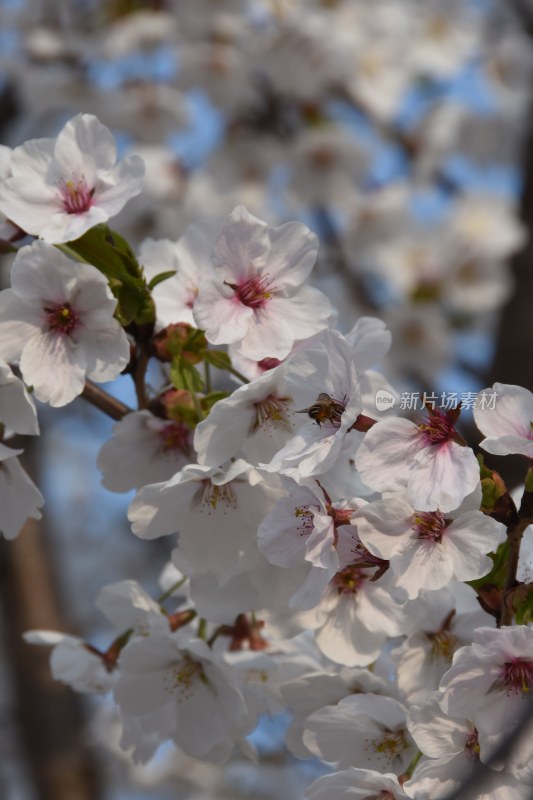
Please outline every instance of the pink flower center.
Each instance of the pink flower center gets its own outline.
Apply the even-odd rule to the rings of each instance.
[[[443,515],[440,511],[433,512],[415,512],[413,529],[419,539],[435,542],[441,542],[443,532],[446,526],[446,522]]]
[[[505,686],[508,694],[521,694],[526,695],[530,690],[533,683],[533,661],[519,658],[515,658],[505,663],[500,674],[499,682]]]
[[[159,430],[159,436],[162,446],[163,452],[176,451],[189,455],[190,449],[190,430],[185,424],[177,422],[170,422]]]
[[[69,303],[65,303],[52,306],[44,306],[44,310],[46,317],[46,324],[49,331],[55,332],[63,335],[70,336],[79,325],[79,319],[76,313],[71,307]]]
[[[269,284],[268,275],[254,276],[239,284],[232,284],[226,281],[226,285],[230,286],[234,290],[235,295],[242,304],[253,309],[263,308],[271,297],[272,293],[268,290]]]
[[[340,595],[355,595],[367,578],[367,576],[362,569],[355,565],[348,565],[336,574],[330,583],[333,589]]]
[[[277,397],[273,395],[269,395],[268,397],[261,401],[254,404],[256,415],[256,419],[253,426],[254,431],[261,427],[272,427],[290,432],[288,413],[288,405],[292,398],[286,397]]]
[[[93,204],[93,197],[95,189],[89,189],[84,177],[82,176],[77,180],[61,181],[59,187],[61,193],[64,211],[68,214],[78,214],[86,212]]]
[[[377,796],[376,794],[376,800],[394,800],[394,796],[391,791],[387,790],[381,790]]]
[[[423,433],[427,444],[439,444],[453,439],[456,435],[453,420],[445,413],[438,409],[429,409],[429,421],[419,424],[418,427]]]

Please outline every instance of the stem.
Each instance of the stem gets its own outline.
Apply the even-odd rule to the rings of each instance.
[[[198,636],[199,638],[204,640],[206,639],[207,631],[207,622],[204,618],[200,618],[198,626]]]
[[[149,400],[146,390],[145,376],[150,356],[144,342],[138,343],[138,354],[135,360],[135,365],[132,374],[137,399],[138,409],[140,410],[148,408]]]
[[[77,252],[68,246],[68,244],[57,244],[54,246],[67,256],[79,262],[84,263],[90,263],[85,259],[80,256]]]
[[[156,603],[160,604],[164,603],[166,600],[170,598],[173,593],[187,581],[187,577],[185,576],[178,580],[173,584],[162,594],[157,598]]]
[[[507,595],[516,585],[516,576],[519,560],[521,541],[526,528],[533,523],[533,519],[529,518],[519,518],[515,524],[510,526],[507,530],[508,541],[509,545],[509,555],[507,565],[507,574],[503,598],[502,611],[498,626],[507,625],[511,625],[513,620],[514,612],[512,607],[512,603],[506,603],[505,599]]]
[[[405,772],[400,775],[398,779],[401,784],[410,779],[419,761],[423,755],[421,751],[418,751],[411,761],[407,768]]]
[[[191,394],[198,423],[204,419],[204,415],[196,392],[192,391]]]
[[[224,369],[239,379],[242,383],[246,384],[250,383],[249,379],[246,378],[243,374],[238,371],[233,367],[228,366]]]
[[[106,414],[113,419],[119,421],[133,410],[100,388],[90,381],[86,381],[85,386],[81,395],[86,400],[91,404]]]
[[[204,371],[205,389],[206,393],[210,393],[212,389],[211,379],[210,368],[208,361],[204,360]]]

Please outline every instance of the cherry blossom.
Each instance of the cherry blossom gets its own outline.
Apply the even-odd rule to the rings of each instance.
[[[200,758],[220,763],[227,759],[238,742],[255,724],[255,719],[250,719],[242,696],[227,668],[215,658],[205,642],[195,638],[185,631],[178,631],[174,634],[152,636],[147,639],[136,639],[126,646],[120,656],[120,676],[115,688],[115,699],[120,709],[129,717],[140,718],[146,731],[161,730],[162,739],[170,738],[185,752]]]
[[[377,798],[385,800],[407,800],[408,796],[403,789],[395,773],[383,773],[373,770],[352,768],[324,776],[315,781],[306,791],[306,797],[310,800],[367,800]]]
[[[156,417],[146,409],[127,415],[113,426],[112,437],[102,447],[97,458],[97,465],[102,473],[102,484],[111,491],[124,492],[149,484],[170,479],[182,467],[189,462],[192,452],[192,434],[190,429],[185,423]]]
[[[54,678],[70,686],[75,690],[82,693],[88,693],[105,694],[111,690],[116,680],[116,675],[107,669],[101,656],[90,648],[80,638],[53,631],[38,630],[25,632],[24,639],[27,643],[53,647],[50,659],[51,672]]]
[[[93,114],[79,114],[68,121],[56,138],[30,140],[14,149],[11,161],[11,176],[0,183],[0,208],[7,217],[25,231],[50,243],[64,243],[78,238],[95,225],[106,221],[120,211],[129,199],[140,193],[144,174],[144,163],[135,155],[116,163],[116,147],[112,134]]]
[[[40,241],[36,241],[32,245],[20,248],[11,269],[12,288],[0,292],[0,356],[9,361],[19,359],[20,368],[24,381],[33,387],[36,398],[55,406],[64,406],[82,392],[86,376],[99,383],[114,379],[129,362],[129,345],[125,333],[113,316],[116,303],[104,277],[98,270],[89,264],[73,262],[61,253]]]
[[[131,503],[128,514],[134,534],[149,539],[180,532],[177,566],[189,575],[211,573],[224,581],[256,565],[261,558],[256,541],[256,532],[260,521],[270,508],[279,492],[271,490],[264,482],[258,485],[259,475],[247,462],[240,459],[223,468],[211,468],[190,463],[168,481],[144,486]]]
[[[531,712],[530,706],[532,697],[533,677],[533,627],[521,625],[512,627],[508,626],[497,629],[486,627],[478,628],[474,633],[472,645],[463,647],[455,653],[452,666],[443,676],[440,686],[442,693],[440,704],[444,712],[453,716],[468,716],[476,726],[479,735],[480,757],[483,761],[491,756],[495,748],[510,735],[522,717]]]
[[[464,498],[473,492],[479,484],[479,466],[472,449],[457,441],[459,437],[455,428],[458,412],[444,412],[436,408],[428,410],[428,420],[418,424],[402,418],[391,418],[380,421],[368,431],[355,456],[355,464],[366,484],[377,491],[392,492],[407,489],[408,499],[418,511],[432,511],[438,508],[444,513],[459,507]]]
[[[466,581],[478,578],[490,571],[493,563],[487,554],[496,549],[500,537],[504,531],[504,525],[477,510],[468,510],[478,507],[480,500],[479,493],[475,492],[471,498],[467,498],[460,509],[445,514],[439,509],[424,511],[415,510],[401,495],[389,496],[385,499],[365,505],[354,516],[362,543],[375,555],[390,562],[390,569],[395,577],[396,585],[405,590],[409,598],[417,597],[421,590],[438,589],[445,586],[453,579]]]
[[[341,768],[359,765],[386,772],[391,771],[400,773],[406,768],[416,752],[416,748],[407,730],[406,709],[396,699],[368,693],[352,695],[344,698],[335,706],[328,706],[315,712],[308,717],[305,724],[304,743],[314,753],[327,761],[334,762]]]
[[[200,464],[218,466],[231,458],[242,454],[250,463],[257,464],[278,452],[293,435],[296,425],[294,401],[289,392],[285,377],[287,367],[284,362],[250,383],[241,386],[228,397],[218,401],[213,407],[205,420],[199,423],[195,430],[194,443]]]
[[[307,338],[327,326],[331,311],[329,301],[321,292],[308,286],[301,286],[313,268],[318,246],[315,235],[301,223],[288,223],[278,228],[271,228],[248,212],[244,207],[238,206],[225,220],[215,241],[212,256],[215,278],[204,282],[194,306],[194,316],[197,326],[205,330],[208,341],[214,344],[235,344],[243,356],[258,360],[268,357],[283,359],[289,354],[295,340]]]

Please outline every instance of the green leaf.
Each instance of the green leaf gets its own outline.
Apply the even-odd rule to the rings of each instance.
[[[125,327],[132,322],[139,324],[146,324],[155,322],[155,307],[142,270],[131,247],[125,239],[106,225],[101,224],[92,228],[78,239],[68,243],[67,247],[84,261],[93,265],[107,278],[111,289],[118,302],[116,316]]]
[[[202,398],[202,408],[208,412],[216,402],[230,396],[230,393],[222,391],[217,391],[209,393]]]
[[[204,384],[199,372],[194,366],[186,362],[180,358],[172,362],[170,370],[170,379],[173,385],[177,389],[184,389],[194,394],[204,390]]]
[[[159,284],[175,275],[177,271],[175,270],[170,270],[168,271],[162,272],[156,275],[152,278],[148,284],[148,287],[151,291]]]
[[[513,603],[515,610],[515,618],[517,624],[528,624],[533,621],[533,584],[531,584],[520,587],[521,591],[516,593]]]
[[[500,589],[504,588],[507,574],[507,564],[509,553],[509,546],[508,539],[500,544],[495,553],[488,554],[493,562],[493,566],[489,573],[482,577],[471,581],[465,581],[476,591],[480,588],[489,584],[493,584]]]
[[[231,359],[225,351],[219,350],[208,350],[204,356],[204,360],[211,365],[218,369],[225,370],[232,367]]]

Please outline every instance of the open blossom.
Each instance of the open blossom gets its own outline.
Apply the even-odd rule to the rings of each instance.
[[[327,761],[334,762],[342,768],[359,765],[378,770],[400,772],[405,769],[417,751],[407,729],[406,709],[395,699],[371,693],[350,695],[344,698],[335,706],[327,706],[311,714],[305,723],[304,742],[311,752]]]
[[[408,800],[408,796],[404,791],[396,775],[392,773],[382,773],[378,771],[353,768],[321,777],[312,784],[306,791],[306,799],[311,800]]]
[[[261,520],[270,509],[273,502],[272,492],[264,481],[259,483],[259,474],[246,462],[240,459],[222,468],[214,468],[193,464],[187,465],[167,482],[151,484],[142,488],[131,504],[128,513],[133,532],[141,538],[150,539],[179,532],[180,534],[175,563],[189,576],[210,573],[224,582],[255,565],[261,560],[256,541],[256,531]]]
[[[217,466],[242,453],[249,463],[256,464],[260,461],[264,461],[281,449],[291,437],[295,428],[294,403],[286,384],[285,375],[287,367],[285,362],[249,383],[242,385],[228,397],[218,401],[212,408],[207,418],[196,426],[194,441],[199,463],[211,466]]]
[[[0,183],[0,210],[23,230],[50,243],[64,243],[78,238],[96,224],[105,222],[120,211],[128,200],[140,193],[144,174],[144,163],[138,156],[132,156],[117,163],[116,146],[112,134],[93,114],[79,114],[68,121],[56,138],[33,139],[14,149],[11,161],[11,176]]]
[[[184,235],[176,242],[166,239],[155,240],[149,237],[142,242],[139,251],[139,261],[143,266],[146,277],[149,281],[161,273],[175,270],[175,275],[156,285],[152,293],[156,308],[158,326],[164,327],[174,323],[183,322],[194,326],[193,309],[202,281],[212,276],[211,252],[214,239],[220,228],[221,219],[188,225]]]
[[[344,565],[343,559],[345,549],[344,542],[354,530],[350,523],[351,516],[364,500],[355,500],[332,503],[323,490],[313,482],[300,486],[287,477],[284,484],[289,496],[282,497],[258,527],[258,543],[261,551],[271,563],[286,568],[307,564],[308,571],[304,582],[290,600],[290,606],[305,609],[313,608],[319,603],[328,584]],[[346,526],[350,529],[350,533],[345,533]]]
[[[443,677],[440,686],[442,693],[440,705],[444,712],[453,716],[467,716],[475,724],[479,734],[480,756],[482,762],[491,757],[496,748],[511,735],[516,725],[530,713],[533,696],[533,627],[524,625],[503,627],[499,629],[484,627],[475,630],[472,646],[463,647],[455,653],[452,666]]]
[[[104,382],[115,378],[129,362],[129,345],[125,333],[113,316],[116,304],[106,280],[98,270],[89,264],[73,262],[55,249],[38,240],[31,245],[20,249],[11,268],[11,288],[0,292],[0,356],[8,361],[19,359],[20,368],[24,381],[33,387],[36,398],[53,406],[66,405],[82,392],[86,377],[98,382]]]
[[[293,355],[286,367],[286,386],[301,417],[301,424],[294,435],[263,468],[270,472],[295,473],[305,478],[322,473],[333,466],[342,449],[345,438],[358,416],[363,410],[359,375],[354,355],[354,347],[349,340],[336,331],[326,331],[314,346]]]
[[[146,409],[128,414],[113,426],[112,437],[102,447],[97,458],[97,465],[102,473],[102,484],[111,491],[124,492],[149,484],[169,479],[192,458],[192,434],[190,428],[181,422],[156,417]]]
[[[304,339],[327,327],[331,311],[329,300],[317,289],[302,285],[313,268],[318,248],[316,236],[302,223],[291,222],[274,229],[252,215],[242,206],[237,206],[225,220],[215,241],[212,254],[215,278],[204,282],[194,306],[194,316],[197,326],[205,330],[208,341],[214,344],[235,344],[243,356],[257,360],[268,357],[283,359],[289,354],[295,340]]]
[[[479,430],[487,437],[479,445],[488,452],[497,455],[520,454],[533,459],[533,393],[527,389],[520,386],[496,383],[491,389],[486,389],[479,393],[479,398],[495,396],[493,408],[491,402],[484,405],[478,404],[474,409],[474,419]]]
[[[146,733],[160,733],[163,739],[171,739],[185,752],[196,757],[220,763],[227,759],[238,742],[255,725],[255,719],[250,718],[241,693],[227,667],[217,659],[204,641],[193,638],[187,631],[178,631],[173,634],[152,636],[145,639],[136,639],[125,647],[120,656],[120,677],[115,688],[115,698],[121,711],[128,717],[140,718]]]
[[[460,509],[445,514],[440,510],[423,511],[415,510],[407,500],[400,495],[390,496],[385,499],[365,505],[354,517],[362,541],[371,553],[390,562],[390,568],[395,577],[396,585],[404,589],[410,598],[416,598],[421,590],[438,589],[447,585],[452,578],[463,581],[477,579],[490,571],[493,563],[487,554],[496,549],[500,536],[505,526],[478,510],[480,498],[476,491],[471,498],[467,498]]]
[[[418,511],[432,511],[437,508],[444,512],[458,508],[465,497],[473,492],[479,484],[479,465],[472,449],[459,443],[455,423],[458,415],[457,411],[444,413],[439,409],[430,409],[428,420],[418,424],[402,418],[391,418],[380,421],[368,431],[355,456],[355,464],[366,484],[377,491],[392,492],[407,489],[408,500]]]
[[[396,666],[397,686],[405,699],[409,704],[421,703],[429,694],[437,689],[444,674],[451,666],[454,653],[461,647],[471,643],[474,630],[482,626],[496,625],[494,618],[480,608],[475,591],[465,583],[453,582],[445,588],[434,591],[423,591],[417,599],[409,601],[405,607],[406,629],[409,625],[407,640],[391,651],[391,659]]]
[[[51,672],[54,678],[63,682],[78,692],[87,693],[105,694],[111,689],[116,679],[116,673],[107,670],[100,655],[87,647],[84,641],[76,637],[53,631],[39,630],[25,632],[24,639],[27,643],[53,647],[50,659]]]

